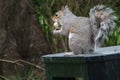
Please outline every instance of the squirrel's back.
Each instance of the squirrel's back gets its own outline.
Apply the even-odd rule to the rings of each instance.
[[[93,49],[92,44],[91,36],[92,34],[90,26],[90,22],[89,18],[85,17],[80,17],[76,18],[76,21],[72,23],[72,27],[70,28],[69,35],[69,46],[70,50],[71,50],[75,53],[73,54],[87,53],[91,50]]]

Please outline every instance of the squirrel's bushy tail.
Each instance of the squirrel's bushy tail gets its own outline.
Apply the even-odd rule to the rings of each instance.
[[[103,5],[98,5],[94,7],[90,10],[89,17],[90,15],[90,21],[93,34],[95,44],[95,48],[98,47],[100,47],[103,43],[105,39],[105,38],[108,34],[108,33],[114,29],[116,25],[115,22],[115,20],[118,18],[112,14],[115,12],[110,8],[107,7]]]

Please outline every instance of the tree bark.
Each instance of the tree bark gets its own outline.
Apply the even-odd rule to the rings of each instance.
[[[50,46],[46,38],[44,33],[41,28],[37,20],[36,14],[34,12],[34,8],[33,10],[32,3],[31,4],[30,0],[0,0],[0,50],[1,58],[8,59],[16,60],[17,59],[21,59],[34,62],[37,63],[39,62],[39,59],[41,55],[46,54],[52,53],[50,47],[48,46]],[[5,64],[4,67],[4,69],[8,69],[9,71],[12,69],[9,69],[8,64]],[[1,71],[3,70],[2,68]],[[0,67],[2,67],[1,65]]]

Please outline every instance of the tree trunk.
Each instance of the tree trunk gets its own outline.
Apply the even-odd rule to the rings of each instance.
[[[31,3],[30,0],[0,0],[0,50],[1,58],[14,60],[19,59],[21,59],[34,62],[37,63],[39,62],[39,59],[41,55],[46,54],[52,53],[47,40],[41,28],[41,27],[38,22]],[[5,64],[4,63],[3,68],[9,70],[7,71],[9,75],[9,71],[14,70],[12,69],[8,69],[11,67],[6,67],[11,64]],[[1,71],[3,70],[2,68]]]

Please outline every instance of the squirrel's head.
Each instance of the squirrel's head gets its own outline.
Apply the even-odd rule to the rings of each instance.
[[[52,18],[53,21],[56,22],[61,18],[66,15],[66,14],[69,10],[68,6],[66,5],[67,6],[63,6],[62,5],[61,10],[57,11],[53,17]]]
[[[52,18],[52,19],[54,22],[54,29],[55,27],[54,31],[56,31],[61,30],[63,26],[63,22],[65,22],[63,20],[67,18],[65,17],[69,17],[67,15],[71,14],[71,12],[68,7],[67,4],[66,6],[62,6],[60,10],[55,13],[55,14]],[[70,15],[70,17],[71,17],[71,16]]]

